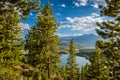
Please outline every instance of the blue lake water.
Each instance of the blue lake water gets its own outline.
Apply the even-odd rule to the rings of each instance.
[[[86,58],[78,56],[76,56],[76,61],[79,67],[81,68],[81,67],[86,65],[87,63],[90,64],[89,60],[86,59]],[[66,65],[68,56],[70,55],[66,54],[62,54],[61,57],[61,66],[62,66]]]

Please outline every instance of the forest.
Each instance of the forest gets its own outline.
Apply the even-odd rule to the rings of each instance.
[[[120,0],[105,0],[106,4],[107,5],[99,5],[100,11],[100,16],[105,16],[111,18],[102,22],[96,22],[96,23],[99,28],[96,29],[98,36],[102,37],[102,39],[96,41],[95,49],[91,57],[89,58],[90,64],[87,64],[81,68],[79,68],[75,58],[76,54],[75,44],[74,43],[74,39],[71,39],[69,49],[69,54],[66,65],[61,67],[60,64],[61,62],[60,57],[61,55],[59,51],[58,45],[60,41],[59,37],[55,33],[58,28],[59,28],[60,24],[53,15],[54,14],[54,10],[51,6],[50,1],[48,0],[47,4],[45,4],[41,5],[41,1],[39,0],[0,0],[0,80],[120,80]],[[22,21],[27,19],[30,12],[34,12],[32,13],[38,15],[37,20],[34,27],[33,25],[28,32],[25,36],[25,37],[22,36],[22,31],[19,25]],[[22,42],[24,38],[24,42]]]

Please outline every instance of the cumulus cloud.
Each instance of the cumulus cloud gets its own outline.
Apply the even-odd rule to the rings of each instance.
[[[51,4],[51,6],[54,6],[54,4]]]
[[[71,17],[66,17],[67,20],[71,23],[75,22],[74,21],[74,19],[69,18]]]
[[[91,7],[92,6],[95,8],[99,8],[99,5],[106,5],[105,2],[105,0],[90,0]]]
[[[105,1],[103,0],[88,0],[90,1],[86,0],[76,0],[78,1],[74,1],[73,3],[76,7],[90,5],[88,6],[93,6],[95,8],[99,8],[99,5],[102,5],[100,4],[104,5],[105,3]]]
[[[77,7],[81,6],[80,5],[79,3],[75,2],[72,3]]]
[[[99,8],[99,4],[96,3],[91,5],[92,6],[95,8]]]
[[[90,2],[98,3],[102,4],[105,3],[105,0],[90,0]]]
[[[86,6],[88,1],[89,0],[77,0],[79,1],[74,1],[73,4],[77,7],[82,6]]]
[[[30,25],[28,24],[20,23],[19,25],[22,30],[29,30],[30,29]]]
[[[94,13],[93,12],[90,16],[80,17],[76,17],[72,18],[70,17],[66,17],[66,18],[68,22],[65,24],[65,23],[60,26],[59,28],[68,28],[74,30],[79,30],[86,31],[90,31],[95,29],[97,25],[96,26],[96,22],[102,22],[103,21],[103,17],[102,19],[98,14]]]
[[[94,17],[100,16],[100,15],[96,13],[95,13],[90,14]]]
[[[57,16],[61,16],[61,14],[60,13],[56,13]]]
[[[66,6],[67,5],[63,4],[60,6],[65,8]]]
[[[33,16],[33,13],[30,13],[30,16]]]
[[[71,35],[61,34],[55,34],[59,36],[60,37],[64,37],[69,36]]]
[[[86,6],[87,5],[87,1],[89,0],[79,0],[80,2],[81,7],[82,6]]]
[[[82,36],[84,34],[74,34],[71,36]]]
[[[59,37],[63,37],[74,36],[82,36],[84,34],[74,34],[70,35],[69,33],[69,35],[63,34],[55,34],[59,36]]]

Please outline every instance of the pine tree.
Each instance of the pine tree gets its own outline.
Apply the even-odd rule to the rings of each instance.
[[[102,51],[102,52],[105,56],[107,61],[107,65],[105,66],[110,67],[110,71],[111,69],[110,74],[111,72],[113,73],[109,76],[112,76],[112,79],[117,79],[116,76],[119,76],[114,72],[116,72],[115,68],[118,67],[120,67],[120,58],[119,60],[120,54],[119,55],[120,51],[120,47],[119,43],[120,45],[119,39],[120,41],[120,31],[119,20],[120,18],[119,13],[120,1],[118,0],[117,1],[113,0],[105,0],[107,5],[108,6],[100,6],[101,10],[101,15],[104,16],[112,17],[115,20],[110,21],[110,20],[102,22],[103,23],[97,23],[97,24],[100,28],[101,29],[96,29],[96,30],[98,34],[99,35],[105,40],[103,41],[99,41],[99,45],[100,43],[99,47]]]
[[[1,44],[0,45],[0,50],[2,59],[4,58],[9,60],[12,56],[12,61],[10,62],[14,63],[13,60],[13,58],[17,61],[16,59],[18,56],[21,50],[20,43],[20,41],[23,39],[20,37],[21,31],[21,30],[19,26],[20,21],[19,14],[20,12],[23,18],[24,17],[28,15],[31,9],[37,9],[38,2],[37,5],[35,2],[29,1],[30,2],[23,0],[25,1],[21,0],[3,0],[1,1],[0,2],[0,40]],[[34,4],[34,8],[33,6]],[[5,59],[4,61],[6,61]],[[15,51],[17,52],[14,52]]]
[[[112,17],[117,19],[115,20],[120,20],[120,15],[119,17],[120,12],[119,11],[120,5],[120,1],[118,0],[105,0],[105,1],[107,5],[106,6],[100,5],[101,11],[101,15],[103,16],[107,16]]]
[[[65,80],[67,80],[67,78],[69,74],[67,74],[67,66],[62,66],[61,71],[61,77]]]
[[[19,73],[21,72],[17,70],[15,72],[15,66],[18,65],[19,65],[19,68],[22,62],[22,60],[24,56],[23,52],[21,52],[25,49],[23,49],[24,47],[22,43],[21,45],[21,41],[22,39],[21,34],[22,32],[20,27],[19,26],[21,19],[27,17],[27,16],[29,13],[32,8],[33,10],[33,5],[35,5],[35,1],[34,3],[30,1],[31,2],[29,2],[25,0],[1,0],[0,3],[0,70],[1,68],[0,77],[1,75],[0,79],[5,80],[15,80],[22,79],[23,76]],[[37,6],[36,5],[34,9],[36,8],[37,10]],[[22,13],[21,14],[21,15],[18,14]],[[38,6],[38,3],[37,4]]]
[[[48,2],[48,4],[42,6],[41,11],[40,10],[41,14],[38,17],[38,22],[37,22],[35,27],[34,27],[30,30],[28,35],[26,37],[26,49],[30,50],[29,51],[28,58],[29,63],[33,66],[39,68],[39,70],[45,74],[46,73],[47,73],[47,77],[50,79],[51,77],[55,77],[58,76],[59,62],[60,62],[59,60],[58,47],[57,49],[58,41],[59,41],[57,36],[54,34],[59,25],[60,24],[56,23],[56,19],[53,16],[53,10],[50,5],[50,2]],[[34,60],[33,58],[34,56]]]
[[[13,68],[15,65],[20,65],[22,62],[23,57],[24,57],[22,52],[23,48],[23,46],[20,42],[22,39],[22,37],[20,37],[21,31],[20,27],[18,26],[20,22],[19,16],[18,13],[14,12],[13,11],[11,15],[11,13],[8,13],[0,16],[3,16],[0,18],[4,21],[0,21],[1,25],[0,23],[1,27],[0,32],[0,66],[2,66],[1,72],[3,72],[0,75],[2,78],[0,79],[10,79],[8,80],[19,79],[17,78],[21,76],[17,75],[21,73],[18,72],[17,74],[17,71],[14,71]],[[2,74],[6,74],[6,76],[4,75]],[[12,73],[7,72],[9,71]],[[5,71],[6,70],[8,71]]]
[[[115,78],[114,70],[115,72],[114,68],[119,65],[120,58],[119,60],[120,54],[119,55],[120,51],[119,49],[120,45],[117,44],[119,44],[119,40],[120,28],[119,24],[112,21],[106,21],[108,22],[103,22],[100,24],[99,22],[98,25],[100,28],[101,29],[96,29],[97,33],[103,38],[108,40],[106,41],[99,41],[99,45],[100,43],[99,48],[104,52],[102,52],[105,56],[107,61],[107,65],[105,66],[111,67],[111,69],[113,72],[113,78]]]
[[[74,40],[72,39],[70,43],[70,47],[68,61],[66,65],[67,67],[68,80],[79,80],[79,70],[77,62],[76,64],[75,51]]]
[[[87,64],[84,66],[82,66],[80,74],[80,80],[88,80],[90,79],[86,76],[88,73],[87,74],[88,70],[89,65]]]
[[[106,80],[110,80],[109,77],[109,68],[105,65],[106,63],[106,59],[104,55],[103,55],[101,50],[100,50],[98,46],[99,44],[98,40],[96,43],[96,48],[95,52],[94,52],[92,57],[90,59],[90,63],[92,63],[88,66],[87,70],[87,74],[86,72],[85,76],[87,79],[88,80],[103,80],[101,79]]]
[[[2,26],[3,26],[1,29],[1,50],[0,48],[1,53],[0,55],[2,62],[1,60],[1,64],[5,64],[8,65],[18,63],[21,55],[21,50],[23,50],[22,45],[21,47],[20,41],[22,40],[21,36],[20,38],[21,30],[19,26],[18,27],[20,20],[17,13],[15,13],[10,15],[4,14],[3,18],[5,22],[4,23]]]
[[[27,59],[28,61],[27,62],[31,64],[33,67],[37,67],[40,63],[40,58],[39,54],[40,50],[40,41],[38,36],[39,36],[38,32],[37,32],[35,27],[34,27],[32,28],[30,29],[32,30],[29,30],[27,35],[25,36],[26,40],[25,50],[28,50]],[[42,60],[42,57],[41,58]]]
[[[29,0],[1,0],[0,3],[0,15],[8,14],[8,13],[12,14],[12,12],[16,12],[20,14],[19,18],[20,17],[24,19],[26,19],[28,14],[29,14],[32,9],[34,12],[35,12],[39,10],[39,7],[38,9],[40,1],[38,0],[33,0],[35,1],[31,0],[27,1]]]

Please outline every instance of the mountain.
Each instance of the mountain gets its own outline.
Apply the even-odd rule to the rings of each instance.
[[[68,45],[72,38],[74,39],[75,44],[77,48],[94,48],[96,40],[100,40],[102,38],[93,34],[87,34],[89,35],[85,34],[81,36],[72,36],[60,37],[60,41],[59,45],[62,46],[60,45],[68,46]]]
[[[72,38],[73,38],[75,43],[76,49],[80,50],[81,49],[94,49],[95,48],[95,44],[96,40],[100,40],[102,38],[93,34],[87,34],[89,35],[85,34],[84,35],[78,36],[70,36],[60,37],[60,41],[58,46],[59,48],[59,50],[63,50],[68,51],[69,49],[69,45],[71,44],[69,44]],[[25,39],[21,41],[21,43],[25,43]]]

